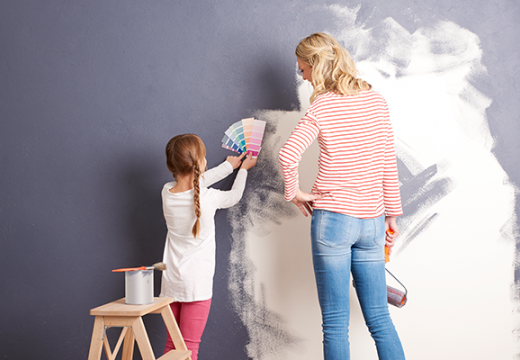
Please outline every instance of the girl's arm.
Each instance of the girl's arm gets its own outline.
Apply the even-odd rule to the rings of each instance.
[[[233,206],[239,202],[243,194],[245,188],[248,170],[256,165],[257,159],[253,158],[250,153],[242,163],[240,169],[238,172],[231,190],[227,191],[222,191],[213,189],[215,197],[217,201],[217,208],[228,208]]]
[[[241,164],[241,160],[246,154],[244,153],[239,156],[228,156],[226,160],[221,164],[205,172],[200,179],[200,187],[208,187],[230,175],[234,169],[238,168]]]
[[[200,187],[203,188],[208,187],[230,175],[234,171],[232,166],[229,162],[225,161],[223,163],[211,169],[204,172],[200,179]]]

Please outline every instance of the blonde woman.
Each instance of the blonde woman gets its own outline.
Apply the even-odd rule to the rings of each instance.
[[[385,274],[384,246],[392,247],[399,233],[395,218],[402,214],[393,134],[386,100],[366,82],[359,78],[355,65],[347,51],[331,36],[316,32],[300,42],[296,50],[298,66],[304,80],[310,81],[314,88],[310,106],[279,153],[279,161],[285,183],[285,199],[297,205],[304,215],[312,214],[311,233],[314,269],[322,315],[324,354],[325,360],[350,360],[348,333],[350,310],[349,285],[351,272],[355,282],[357,294],[367,326],[375,342],[379,358],[383,360],[400,360],[405,358],[401,343],[390,316],[387,302]],[[319,171],[310,194],[301,192],[298,181],[298,165],[305,150],[317,138],[320,146]]]

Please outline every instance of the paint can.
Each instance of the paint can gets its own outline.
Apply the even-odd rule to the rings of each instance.
[[[135,271],[129,271],[125,272],[125,300],[126,304],[139,305],[148,304],[154,302],[153,289],[153,270],[139,270]]]

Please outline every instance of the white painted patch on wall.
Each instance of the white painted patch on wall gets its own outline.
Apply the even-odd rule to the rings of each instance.
[[[514,328],[512,290],[514,263],[514,230],[514,215],[515,189],[491,151],[493,144],[486,117],[491,100],[472,85],[487,72],[481,61],[482,52],[477,35],[451,22],[438,22],[434,27],[422,28],[411,34],[390,17],[371,29],[355,23],[359,8],[332,6],[331,10],[337,18],[337,28],[323,30],[339,39],[351,53],[365,79],[388,99],[395,133],[405,214],[400,220],[402,236],[388,267],[409,287],[409,303],[402,309],[390,308],[408,359],[509,359],[518,351],[518,343],[511,333]],[[250,184],[241,205],[228,212],[233,228],[230,287],[234,305],[249,331],[248,355],[254,359],[314,360],[322,358],[321,319],[312,269],[310,239],[310,219],[302,216],[282,198],[283,185],[277,166],[277,152],[308,107],[312,88],[299,80],[300,111],[260,111],[255,116],[269,122],[257,171],[266,177]],[[353,359],[377,359],[375,348],[364,324],[354,292],[351,288],[351,355]],[[309,192],[317,172],[318,147],[315,142],[305,154],[300,167],[301,188]]]

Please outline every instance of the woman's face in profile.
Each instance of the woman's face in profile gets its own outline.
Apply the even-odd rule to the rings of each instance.
[[[301,75],[303,79],[309,81],[312,85],[312,67],[308,64],[298,57],[297,58],[298,67]]]

